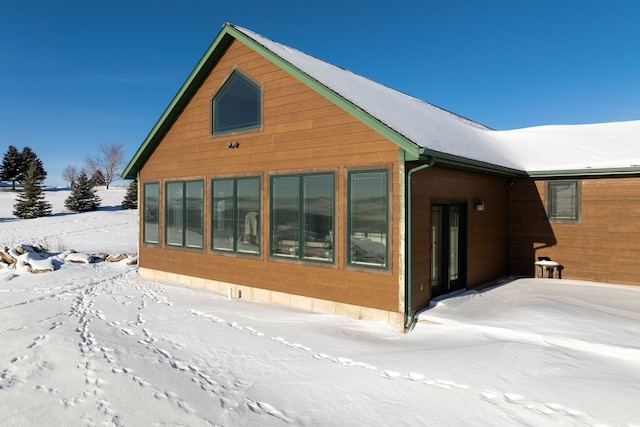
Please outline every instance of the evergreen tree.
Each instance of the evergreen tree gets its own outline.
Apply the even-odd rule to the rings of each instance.
[[[104,186],[106,185],[106,181],[104,175],[101,170],[97,169],[93,174],[90,180],[92,184],[93,187],[98,186]]]
[[[22,158],[21,154],[15,146],[10,145],[6,153],[4,154],[2,164],[0,168],[0,181],[12,182],[12,188],[15,192],[15,183],[19,181],[22,169]]]
[[[24,182],[27,172],[30,167],[31,163],[35,163],[38,173],[43,181],[46,179],[47,173],[44,169],[42,162],[29,146],[24,147],[21,153],[22,160],[21,167],[21,173],[19,179],[20,182]]]
[[[44,169],[42,161],[37,156],[30,147],[24,147],[21,153],[15,146],[11,145],[8,149],[3,158],[2,165],[0,169],[0,181],[7,181],[12,183],[12,188],[15,192],[15,182],[24,183],[29,168],[31,163],[35,163],[37,172],[43,182],[46,177],[47,173]]]
[[[72,191],[65,201],[65,207],[71,211],[78,212],[83,212],[96,210],[101,205],[101,200],[96,191],[98,190],[94,189],[84,170],[82,170],[77,178]]]
[[[18,194],[13,213],[16,217],[23,219],[28,219],[46,216],[50,215],[52,207],[50,203],[46,202],[42,185],[44,179],[40,173],[36,162],[31,162],[29,167],[25,175],[23,187],[23,191]]]
[[[138,209],[138,189],[137,180],[132,180],[128,188],[127,192],[121,205],[125,209]]]

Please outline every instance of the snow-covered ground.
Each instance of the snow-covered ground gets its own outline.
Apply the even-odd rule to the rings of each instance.
[[[39,274],[0,268],[0,426],[229,426],[300,425],[323,426],[419,426],[640,426],[640,288],[546,279],[517,280],[482,292],[464,292],[438,302],[420,316],[422,320],[410,334],[401,334],[385,324],[306,312],[242,300],[137,277],[135,266],[102,262],[95,264],[60,263],[57,271]],[[73,249],[87,253],[136,251],[136,212],[119,209],[125,189],[100,190],[104,207],[96,212],[77,214],[64,212],[63,203],[67,190],[49,191],[45,194],[54,207],[53,217],[19,221],[11,215],[14,193],[0,190],[0,244],[43,243],[55,253]]]

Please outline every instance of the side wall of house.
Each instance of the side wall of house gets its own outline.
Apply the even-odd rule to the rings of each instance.
[[[578,203],[579,217],[575,222],[547,221],[547,181],[519,179],[514,182],[512,218],[512,270],[515,275],[535,276],[534,262],[541,256],[548,257],[562,265],[562,278],[612,283],[639,285],[640,272],[640,223],[638,219],[640,212],[640,177],[606,177],[578,179]]]
[[[508,245],[509,179],[489,175],[439,167],[435,166],[415,173],[412,179],[413,248],[412,269],[413,308],[424,307],[430,301],[431,253],[431,206],[434,201],[466,202],[467,210],[467,277],[466,284],[469,289],[489,283],[508,275]],[[476,197],[484,203],[484,211],[476,211],[474,204]]]
[[[140,243],[140,271],[168,272],[179,277],[192,277],[270,291],[284,299],[291,295],[398,313],[403,312],[399,283],[401,271],[399,248],[400,198],[398,194],[402,172],[399,166],[400,153],[398,147],[293,77],[240,42],[234,41],[140,171],[140,184],[159,182],[161,212],[164,205],[165,183],[177,180],[202,180],[204,184],[205,211],[204,250],[192,250],[168,247],[164,243],[164,226],[160,227],[160,242],[157,246]],[[317,173],[334,173],[335,189],[335,260],[332,264],[269,257],[270,196],[270,177],[276,174]],[[389,184],[389,269],[348,267],[346,257],[347,176],[350,170],[387,169]],[[248,176],[261,178],[260,256],[211,251],[211,178],[240,178]],[[261,85],[263,97],[263,127],[258,130],[211,136],[211,99],[235,68]],[[239,143],[238,148],[230,149],[227,145],[231,140]],[[160,222],[165,224],[162,212]]]

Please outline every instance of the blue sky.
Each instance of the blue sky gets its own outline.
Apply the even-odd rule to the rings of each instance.
[[[102,141],[123,144],[130,159],[224,23],[230,22],[494,128],[507,129],[548,124],[576,124],[640,119],[640,1],[546,0],[438,0],[406,1],[350,0],[314,2],[289,1],[149,0],[3,0],[0,6],[0,151],[4,154],[8,146],[31,147],[45,164],[48,185],[64,185],[61,175],[66,164],[82,168],[85,156]]]

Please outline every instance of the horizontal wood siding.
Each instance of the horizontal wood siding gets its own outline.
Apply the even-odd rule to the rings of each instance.
[[[413,308],[424,307],[430,301],[431,217],[431,204],[433,200],[467,201],[467,213],[468,248],[467,257],[467,288],[474,288],[508,275],[508,205],[509,179],[438,167],[432,167],[413,174],[413,200],[412,204],[413,218],[413,272],[412,276]],[[473,201],[477,196],[484,202],[485,208],[483,212],[476,212]],[[423,290],[419,290],[422,282]]]
[[[248,286],[396,312],[400,311],[398,250],[399,234],[399,151],[398,147],[250,49],[237,41],[232,44],[141,170],[141,182],[160,181],[162,191],[167,180],[204,178],[207,203],[210,195],[210,179],[220,177],[260,176],[262,180],[261,257],[224,254],[210,251],[210,211],[207,205],[205,214],[206,238],[204,251],[192,251],[158,246],[140,245],[140,267],[228,282]],[[334,171],[336,186],[336,260],[333,265],[276,259],[268,257],[269,195],[269,181],[271,174]],[[346,225],[346,173],[351,169],[372,168],[388,168],[390,182],[395,194],[392,199],[390,270],[356,269],[345,267]],[[263,129],[215,136],[210,135],[210,101],[235,66],[263,87]],[[229,141],[238,141],[238,149],[226,148]]]
[[[563,265],[562,278],[634,285],[640,284],[640,223],[637,218],[640,212],[640,177],[606,177],[580,180],[580,216],[578,222],[549,222],[546,218],[546,181],[516,180],[514,194],[518,195],[513,204],[513,270],[515,274],[531,276],[535,274],[534,263],[538,256],[547,256]]]

